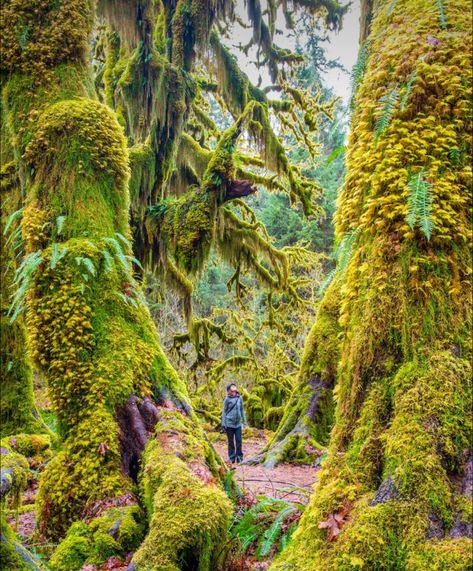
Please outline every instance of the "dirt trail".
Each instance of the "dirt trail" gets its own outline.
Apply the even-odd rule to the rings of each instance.
[[[244,463],[235,466],[235,478],[246,493],[254,496],[262,495],[304,503],[307,503],[313,485],[316,479],[317,469],[311,466],[283,463],[272,469],[265,468],[260,465],[253,466]],[[258,431],[253,435],[243,439],[243,452],[247,460],[262,450],[267,442],[267,437],[264,431]],[[228,457],[225,435],[213,442],[214,446],[226,462]]]

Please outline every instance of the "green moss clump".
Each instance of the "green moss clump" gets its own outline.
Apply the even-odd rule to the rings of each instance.
[[[44,459],[48,458],[52,455],[51,450],[51,437],[46,434],[26,434],[22,433],[4,437],[0,442],[0,446],[5,446],[9,447],[18,453],[24,456]]]
[[[437,540],[431,540],[420,552],[411,554],[406,563],[406,567],[407,571],[414,571],[424,569],[431,571],[466,571],[471,568],[471,551],[472,549],[471,540],[464,538],[459,539]]]
[[[112,508],[108,510],[101,516],[93,520],[88,524],[81,522],[74,523],[51,557],[50,566],[55,571],[78,571],[85,565],[99,565],[105,562],[109,557],[124,557],[131,551],[136,550],[144,536],[144,525],[142,513],[138,506],[127,506],[122,508]]]
[[[84,58],[88,51],[87,38],[92,26],[92,3],[88,0],[79,0],[73,3],[64,1],[53,4],[48,0],[41,0],[33,5],[26,0],[13,0],[2,4],[2,21],[8,22],[2,35],[1,51],[3,55],[2,60],[2,70],[9,72],[20,71],[33,74],[37,81],[44,81],[48,76],[51,68],[64,62],[73,61]]]

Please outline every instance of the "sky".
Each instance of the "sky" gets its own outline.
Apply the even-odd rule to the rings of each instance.
[[[360,0],[353,0],[344,18],[342,29],[337,32],[329,32],[329,41],[324,43],[328,59],[338,59],[343,66],[350,72],[356,61],[358,52],[359,32]],[[332,88],[336,96],[340,97],[347,103],[350,97],[350,75],[337,69],[333,69],[324,74],[328,87]],[[232,49],[238,60],[241,68],[249,77],[253,83],[257,84],[260,72],[250,62],[254,55],[250,50],[250,57],[245,56],[242,52],[236,49]],[[226,45],[234,46],[240,43],[244,45],[250,40],[252,32],[236,24]],[[293,49],[295,45],[295,39],[293,33],[275,36],[275,43],[280,47]],[[244,0],[237,0],[236,12],[244,21],[248,21]],[[281,14],[277,21],[276,27],[285,30],[284,18]],[[262,72],[263,86],[270,84],[269,75]],[[341,0],[341,4],[345,4],[346,0]]]
[[[327,55],[330,59],[338,59],[345,67],[350,72],[355,63],[358,55],[359,33],[360,1],[355,0],[350,7],[349,10],[345,16],[342,29],[336,33],[330,33],[330,43],[326,43]],[[328,86],[332,87],[336,95],[348,101],[350,97],[350,76],[335,69],[330,71],[325,76]]]

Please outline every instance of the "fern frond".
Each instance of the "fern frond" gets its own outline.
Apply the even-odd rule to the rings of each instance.
[[[429,241],[434,226],[431,217],[431,209],[433,197],[432,194],[432,184],[424,178],[426,174],[424,168],[416,174],[410,177],[408,183],[408,198],[407,203],[408,209],[406,217],[406,222],[412,230],[418,226]]]
[[[327,274],[325,278],[321,283],[318,289],[318,294],[321,298],[332,281],[334,277],[336,272],[336,267],[329,272]]]
[[[129,273],[130,269],[130,264],[128,259],[123,251],[121,244],[114,238],[108,237],[104,239],[107,243],[111,245],[114,255],[126,273]]]
[[[107,249],[103,249],[102,253],[104,260],[104,269],[105,273],[111,273],[113,270],[114,266],[114,262],[113,258],[110,253]]]
[[[18,286],[14,295],[7,313],[10,318],[10,322],[13,323],[25,308],[25,299],[35,271],[43,261],[43,254],[42,250],[30,253],[25,257],[15,273],[14,283]]]
[[[127,255],[126,258],[131,262],[135,264],[141,269],[143,269],[142,265],[139,260],[135,257],[131,255]]]
[[[461,156],[461,152],[459,148],[458,147],[454,147],[454,148],[449,149],[448,154],[449,160],[455,165],[459,165],[461,161],[460,162]]]
[[[66,219],[66,216],[65,215],[61,215],[56,218],[56,227],[57,235],[60,235],[63,229],[64,224]]]
[[[294,505],[290,505],[280,511],[269,528],[265,532],[262,538],[259,550],[259,554],[262,558],[268,556],[273,547],[277,541],[281,533],[284,520],[291,515],[299,511]]]
[[[127,249],[131,249],[130,241],[123,235],[121,233],[117,232],[115,232],[115,236],[120,240]]]
[[[298,525],[298,522],[292,522],[288,527],[286,531],[281,538],[280,545],[280,551],[284,550],[291,538]]]
[[[360,230],[358,227],[349,231],[344,235],[339,244],[336,250],[337,266],[336,271],[342,276],[344,275],[348,266],[349,262],[351,258],[353,247]]]
[[[375,140],[378,140],[383,131],[388,127],[394,114],[399,96],[399,91],[397,86],[378,100],[383,104],[383,106],[380,117],[377,119],[375,127]]]
[[[15,229],[14,231],[10,232],[8,237],[5,242],[5,247],[8,248],[11,246],[13,250],[17,250],[19,247],[23,245],[23,241],[20,224]]]
[[[445,30],[447,26],[447,24],[445,10],[443,3],[443,0],[436,0],[436,2],[439,14],[439,19],[440,29]]]
[[[402,96],[400,104],[400,111],[404,111],[407,105],[408,100],[413,87],[416,80],[416,70],[414,70],[409,77],[409,78],[406,84],[405,90]]]
[[[23,208],[20,208],[20,209],[12,213],[8,218],[4,229],[3,234],[5,236],[7,235],[13,223],[21,217],[23,213]]]
[[[51,269],[55,269],[56,266],[59,261],[64,257],[68,250],[67,246],[62,246],[56,242],[52,244],[50,263],[50,265]]]
[[[367,39],[359,51],[357,61],[354,66],[351,73],[352,87],[352,93],[350,103],[350,108],[353,109],[354,107],[357,91],[360,85],[366,68],[367,62],[369,55],[369,47],[370,43]]]

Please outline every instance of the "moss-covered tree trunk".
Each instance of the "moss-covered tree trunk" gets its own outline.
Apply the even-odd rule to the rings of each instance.
[[[2,97],[19,175],[27,197],[21,226],[27,251],[19,281],[27,296],[17,302],[27,304],[28,341],[34,362],[47,381],[64,445],[42,474],[38,499],[39,532],[47,538],[60,539],[74,521],[85,518],[88,523],[74,526],[54,557],[56,569],[78,569],[86,562],[97,562],[108,556],[136,548],[140,540],[134,481],[143,482],[141,489],[147,500],[153,551],[146,550],[146,540],[136,558],[136,567],[150,569],[177,569],[191,561],[204,570],[216,567],[231,507],[219,484],[219,466],[212,450],[206,442],[189,407],[186,390],[160,349],[155,328],[134,277],[129,239],[128,155],[124,136],[113,112],[95,98],[88,53],[95,4],[88,0],[38,1],[12,0],[1,5],[5,22],[2,70],[5,78]],[[110,537],[109,508],[117,509],[120,529],[128,522],[128,528]],[[176,505],[185,495],[187,508],[185,520],[176,512]],[[166,527],[169,536],[154,532],[155,512],[160,511],[158,524]],[[145,458],[152,458],[152,465],[140,463],[148,439],[150,448]],[[180,455],[175,461],[170,439]]]
[[[470,5],[466,0],[455,2],[374,0],[369,33],[360,58],[365,68],[355,99],[347,161],[348,173],[336,216],[337,239],[350,238],[352,252],[343,277],[339,271],[341,346],[335,389],[336,408],[328,458],[322,468],[314,494],[290,545],[273,565],[273,570],[465,570],[470,568],[472,543],[471,500],[471,251],[471,206],[469,190],[471,182],[471,34]]]
[[[323,449],[327,445],[333,421],[334,402],[332,393],[336,376],[337,365],[340,354],[340,327],[338,323],[339,311],[338,282],[331,285],[318,309],[316,320],[308,336],[306,341],[297,383],[287,405],[282,419],[272,439],[265,450],[249,461],[256,463],[262,462],[268,467],[272,467],[283,461],[306,463],[311,463],[319,457]]]

